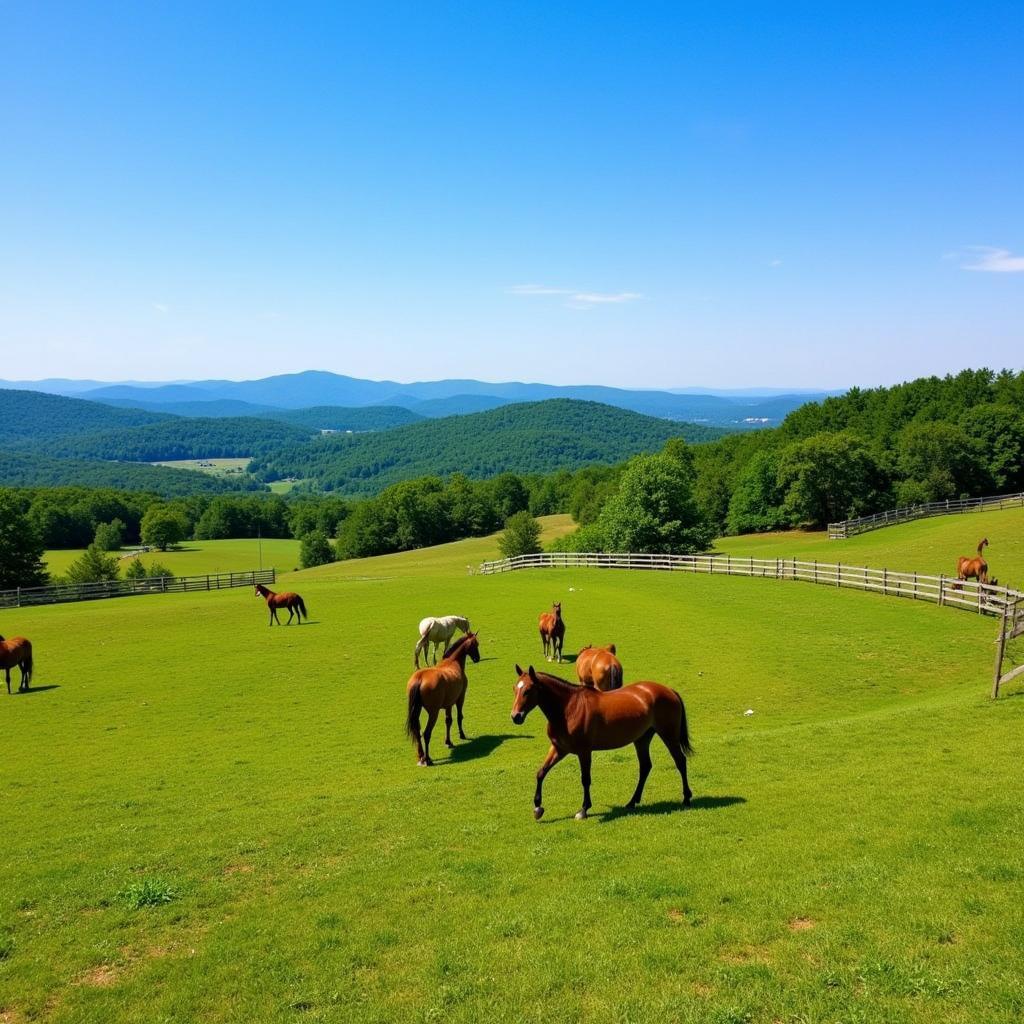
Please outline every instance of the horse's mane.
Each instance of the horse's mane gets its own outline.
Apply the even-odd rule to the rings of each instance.
[[[537,678],[549,684],[554,684],[556,688],[562,688],[575,691],[583,688],[570,681],[545,672],[535,672]]]
[[[465,644],[471,639],[475,638],[475,634],[467,634],[454,642],[443,654],[443,659],[447,659],[455,654],[463,644]]]

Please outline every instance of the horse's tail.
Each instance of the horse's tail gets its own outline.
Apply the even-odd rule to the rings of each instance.
[[[419,716],[422,705],[421,692],[421,684],[418,680],[409,688],[408,695],[408,707],[406,725],[406,732],[411,738],[415,738],[419,731]]]
[[[308,619],[308,615],[305,604],[301,596],[296,595],[297,600],[296,603],[301,616]]]
[[[679,742],[684,755],[688,756],[692,756],[694,752],[690,742],[685,704],[681,696],[676,692],[680,706],[680,729]]]
[[[611,679],[611,689],[620,689],[623,685],[623,670],[620,662],[616,659],[612,664],[610,673]]]

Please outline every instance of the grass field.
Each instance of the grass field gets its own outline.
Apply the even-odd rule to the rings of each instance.
[[[280,571],[289,571],[297,567],[299,562],[299,541],[292,539],[264,539],[260,543],[255,539],[204,541],[186,541],[178,549],[165,552],[154,551],[139,556],[146,566],[157,562],[169,569],[176,575],[199,575],[217,572],[246,571],[260,567],[260,546],[262,546],[262,563],[265,568],[276,568]],[[45,553],[44,560],[50,573],[59,576],[66,572],[71,563],[81,556],[82,550],[52,550]],[[129,563],[126,558],[121,564],[122,568]]]
[[[165,461],[152,463],[159,466],[203,472],[216,476],[226,476],[243,474],[251,461],[251,456],[241,458],[212,458]]]
[[[36,691],[0,700],[4,728],[3,869],[0,884],[0,1021],[628,1022],[1012,1022],[1024,1014],[1022,806],[1016,789],[1024,746],[1024,687],[988,702],[994,622],[930,605],[778,581],[579,569],[470,577],[465,568],[496,552],[493,538],[295,573],[282,583],[303,593],[313,620],[300,628],[267,629],[265,608],[246,591],[160,596],[0,612],[0,633],[30,635],[37,649]],[[531,812],[534,773],[547,748],[538,711],[520,728],[509,722],[515,662],[539,661],[535,615],[562,599],[569,649],[615,639],[629,681],[650,677],[677,687],[686,699],[697,755],[690,766],[695,808],[678,810],[678,777],[658,748],[641,811],[621,813],[637,776],[632,749],[595,755],[592,820],[573,821],[581,796],[576,761],[560,764],[545,782],[546,818],[535,824]],[[435,733],[435,769],[418,769],[401,724],[418,618],[464,612],[479,629],[483,660],[469,668],[465,742],[448,755]],[[901,569],[929,522],[869,536],[878,558]]]

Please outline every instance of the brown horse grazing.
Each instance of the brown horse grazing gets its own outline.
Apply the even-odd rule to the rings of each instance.
[[[589,645],[583,648],[577,656],[575,663],[577,677],[582,684],[606,691],[621,688],[623,684],[623,671],[621,662],[616,658],[616,644],[610,644],[600,649]]]
[[[668,749],[681,775],[684,808],[690,804],[692,797],[687,778],[687,755],[691,754],[684,702],[677,692],[655,682],[641,682],[607,693],[589,687],[577,686],[551,675],[539,673],[531,666],[526,673],[516,664],[517,679],[511,715],[514,724],[522,724],[530,710],[538,706],[548,721],[547,732],[552,745],[536,776],[534,815],[538,821],[543,815],[542,786],[546,774],[565,756],[573,753],[579,758],[583,791],[583,804],[575,818],[585,819],[591,806],[590,793],[592,752],[634,744],[639,762],[639,781],[627,806],[633,808],[639,803],[652,766],[649,749],[652,738],[656,733]]]
[[[309,618],[303,600],[298,594],[290,592],[277,593],[261,584],[255,584],[255,595],[264,598],[270,611],[270,620],[268,625],[281,624],[277,615],[277,608],[286,608],[289,612],[289,618],[286,624],[291,624],[293,616],[297,618],[300,625],[303,617]]]
[[[446,651],[439,665],[418,670],[410,677],[407,686],[408,707],[406,725],[408,735],[416,742],[419,766],[430,766],[434,763],[429,756],[429,743],[435,723],[441,709],[445,709],[446,736],[445,745],[450,748],[454,746],[451,739],[452,707],[456,707],[459,737],[464,740],[468,738],[463,730],[463,708],[468,682],[465,670],[466,656],[470,657],[475,664],[480,660],[478,633],[469,633],[458,640]],[[420,709],[426,709],[428,716],[427,725],[421,736],[420,727]]]
[[[7,691],[10,696],[11,690],[11,670],[15,667],[19,667],[21,674],[19,692],[24,692],[29,689],[33,670],[33,655],[31,642],[23,637],[16,637],[6,640],[0,635],[0,666],[5,672]]]
[[[555,602],[550,613],[544,613],[539,616],[539,630],[542,642],[543,654],[547,660],[552,661],[552,654],[558,662],[562,662],[562,652],[565,630],[565,625],[561,615],[561,603]]]
[[[983,556],[983,550],[989,543],[988,538],[983,538],[978,545],[976,558],[961,556],[957,562],[957,579],[961,582],[971,579],[975,579],[980,583],[984,584],[989,582],[988,575],[988,565]]]

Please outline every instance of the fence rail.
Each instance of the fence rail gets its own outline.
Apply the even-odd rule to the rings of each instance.
[[[65,584],[0,591],[0,608],[6,608],[103,599],[157,593],[177,593],[215,590],[275,583],[277,570],[268,569],[178,577],[161,577],[133,580],[125,579],[83,584]]]
[[[481,563],[479,573],[487,575],[532,568],[598,568],[699,573],[809,582],[820,585],[878,593],[886,596],[928,601],[936,604],[1000,618],[992,695],[998,697],[1000,686],[1024,674],[1024,664],[1004,672],[1007,642],[1024,635],[1024,593],[1008,587],[959,580],[950,577],[794,559],[772,559],[740,558],[727,555],[672,555],[625,553],[544,552]]]
[[[1024,509],[1024,492],[1015,494],[940,501],[904,507],[850,520],[828,524],[828,539],[842,539],[883,527],[934,516],[1020,507]]]

